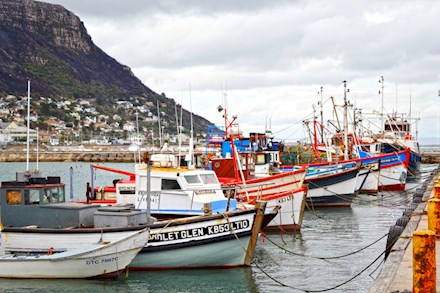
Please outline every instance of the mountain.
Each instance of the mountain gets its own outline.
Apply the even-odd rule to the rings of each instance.
[[[89,100],[97,107],[101,114],[110,115],[117,100],[135,100],[141,104],[160,104],[161,118],[166,120],[165,127],[172,129],[176,129],[174,100],[167,98],[164,94],[159,95],[143,84],[132,72],[130,68],[119,63],[96,46],[87,32],[81,20],[75,15],[61,6],[30,0],[0,0],[0,93],[18,96],[26,96],[27,90],[27,80],[31,80],[32,88],[32,96],[41,96],[54,98],[61,97]],[[206,132],[209,121],[199,116],[193,115],[195,133]],[[184,111],[183,115],[184,125],[189,128],[190,112]]]

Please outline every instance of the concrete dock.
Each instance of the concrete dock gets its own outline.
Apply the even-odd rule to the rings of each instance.
[[[391,292],[395,293],[400,292],[412,292],[413,288],[413,243],[412,236],[414,231],[428,229],[428,221],[427,204],[428,200],[434,197],[434,186],[439,184],[440,176],[440,165],[424,183],[423,188],[422,200],[417,206],[412,213],[408,223],[400,236],[392,247],[388,256],[378,276],[370,288],[369,293]],[[440,239],[438,235],[435,245],[437,270],[436,268],[436,276],[437,292],[440,292]]]

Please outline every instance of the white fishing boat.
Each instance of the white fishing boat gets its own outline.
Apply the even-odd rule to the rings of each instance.
[[[209,203],[214,213],[222,213],[226,211],[243,208],[243,204],[238,202],[233,196],[228,197],[229,192],[223,189],[220,184],[215,173],[210,170],[181,168],[167,167],[163,168],[155,166],[154,162],[156,157],[152,154],[151,158],[153,163],[151,169],[150,176],[150,180],[152,188],[150,192],[150,207],[148,207],[148,203],[145,194],[141,194],[136,187],[136,183],[140,176],[146,176],[147,172],[146,165],[139,164],[135,166],[137,174],[125,171],[97,165],[93,165],[93,169],[98,169],[123,175],[130,177],[116,181],[113,191],[116,195],[112,196],[114,199],[101,200],[103,199],[92,200],[91,203],[108,204],[132,204],[138,209],[145,211],[149,208],[153,216],[159,220],[165,220],[200,215],[204,215],[204,205]],[[279,207],[276,205],[269,205],[265,213],[263,223],[263,229],[279,212]],[[100,189],[110,190],[109,186]],[[285,192],[283,196],[289,196]]]
[[[150,175],[150,180],[152,187],[150,194],[151,201],[150,204],[151,212],[157,219],[167,219],[185,216],[204,215],[203,208],[205,203],[211,203],[212,207],[220,212],[225,212],[227,204],[230,210],[236,209],[236,200],[232,199],[228,200],[225,196],[216,175],[214,171],[201,169],[175,168],[171,167],[163,168],[152,167]],[[146,197],[139,194],[136,188],[136,181],[139,177],[132,173],[125,171],[97,165],[93,165],[93,169],[99,169],[124,175],[129,176],[129,178],[116,181],[113,190],[116,195],[110,195],[107,193],[106,200],[99,199],[91,202],[101,204],[130,203],[135,205],[137,209],[146,210],[147,204]],[[146,165],[142,166],[136,165],[136,172],[146,174]],[[102,187],[103,190],[111,190],[110,187]]]
[[[127,237],[118,240],[114,242],[102,242],[60,252],[54,252],[50,249],[44,253],[39,253],[31,250],[11,253],[7,253],[3,252],[0,256],[0,278],[42,278],[46,279],[67,278],[88,278],[102,276],[117,276],[120,271],[125,269],[146,244],[149,238],[149,229],[145,228]],[[5,247],[1,241],[8,234],[0,236],[0,247]]]
[[[265,206],[265,201],[260,208],[253,208],[246,210],[237,210],[224,213],[190,217],[158,222],[148,226],[151,230],[149,242],[139,253],[128,267],[140,270],[167,269],[180,268],[211,268],[249,266],[254,250],[261,225]],[[4,233],[4,244],[7,251],[19,252],[28,250],[48,252],[48,248],[53,247],[56,251],[91,245],[87,241],[87,229],[68,229],[12,227],[6,227]],[[104,239],[109,239],[113,236],[108,230],[102,234]]]
[[[304,182],[308,187],[306,202],[311,208],[318,207],[349,207],[355,194],[359,171],[361,163],[357,162],[353,163],[347,163],[339,165],[318,165],[311,165],[306,175]],[[293,168],[301,168],[301,166],[291,166],[289,167],[283,167],[279,170],[290,170]]]
[[[308,186],[309,189],[307,197],[307,203],[312,207],[331,207],[329,206],[348,207],[350,206],[355,193],[357,178],[360,168],[360,164],[355,166],[344,170],[332,171],[320,174],[311,174],[306,177],[305,182]]]
[[[5,249],[10,252],[33,251],[46,251],[53,246],[54,251],[62,251],[87,246],[98,241],[114,241],[115,238],[120,239],[122,235],[147,227],[151,229],[150,238],[151,244],[146,244],[129,266],[138,269],[205,268],[248,266],[249,267],[263,219],[266,202],[259,204],[257,208],[242,209],[220,213],[214,212],[210,203],[205,204],[204,215],[145,224],[148,212],[130,208],[128,205],[103,207],[96,205],[72,204],[61,202],[54,203],[54,198],[62,198],[63,184],[44,184],[43,179],[36,185],[3,182],[0,189],[2,216],[5,226],[3,232]],[[148,185],[148,172],[139,167],[136,187],[140,195],[147,195],[146,191],[153,185]],[[28,197],[30,190],[38,190],[39,204],[30,204]],[[47,195],[49,203],[43,203],[43,197]]]

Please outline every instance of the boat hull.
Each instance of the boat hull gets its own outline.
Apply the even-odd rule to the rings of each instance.
[[[286,193],[281,193],[277,195],[269,197],[262,197],[262,199],[267,201],[267,208],[274,208],[278,206],[280,209],[277,215],[268,224],[264,231],[299,231],[301,228],[303,217],[307,193],[307,188],[303,187]]]
[[[126,268],[146,243],[149,237],[149,231],[146,229],[112,243],[87,245],[81,248],[72,249],[61,253],[29,254],[30,253],[18,255],[12,254],[7,254],[0,257],[0,278],[41,278],[48,279],[71,278],[88,278],[100,276],[108,276],[115,273],[116,277],[118,272]]]
[[[410,154],[410,149],[408,148],[404,151],[391,154],[386,154],[386,156],[380,160],[380,167],[379,190],[382,191],[401,191],[405,190],[406,181]]]
[[[250,263],[245,262],[246,254],[251,258],[254,247],[248,247],[250,236],[256,241],[261,225],[261,221],[256,221],[257,209],[253,208],[248,210],[240,210],[206,216],[192,217],[161,222],[150,225],[150,238],[148,243],[134,259],[129,266],[134,269],[143,270],[210,267],[215,268],[237,266],[246,266]],[[101,239],[101,234],[95,232],[91,233],[84,229],[5,228],[5,249],[17,251],[27,249],[47,251],[50,246],[56,249],[68,249],[95,243]],[[112,232],[104,228],[102,234],[102,240],[109,241],[121,236],[117,231]],[[197,250],[202,253],[216,255],[210,258],[198,257]],[[156,258],[155,254],[161,254],[168,259]],[[194,260],[198,258],[205,258],[200,260]],[[222,247],[227,249],[218,249]]]
[[[317,177],[306,178],[305,183],[308,184],[309,191],[306,199],[307,203],[310,207],[332,207],[336,206],[343,207],[350,207],[355,191],[359,168],[354,168],[354,169]]]

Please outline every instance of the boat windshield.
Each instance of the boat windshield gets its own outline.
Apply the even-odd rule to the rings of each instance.
[[[216,176],[213,174],[201,174],[200,177],[204,184],[219,184],[219,183]]]
[[[202,182],[198,175],[185,175],[184,177],[188,184],[201,184]]]
[[[65,200],[64,186],[54,186],[56,187],[46,188],[45,191],[44,202],[47,203],[51,203],[64,202]]]

